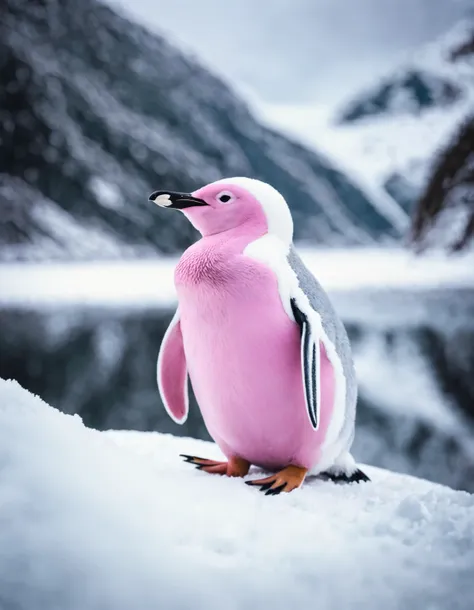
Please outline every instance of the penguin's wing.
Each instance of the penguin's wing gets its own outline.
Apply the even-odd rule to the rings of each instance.
[[[357,396],[357,385],[353,360],[348,337],[344,326],[325,291],[298,255],[292,244],[287,254],[287,265],[283,267],[284,273],[280,273],[280,283],[284,286],[289,286],[290,297],[295,298],[295,305],[308,317],[313,337],[320,341],[316,343],[316,358],[319,354],[319,347],[324,348],[325,355],[331,363],[335,381],[334,407],[331,418],[331,423],[326,435],[327,446],[339,443],[346,439],[350,446],[353,431]],[[320,372],[324,375],[324,368],[321,362]]]
[[[162,341],[157,362],[157,381],[160,394],[167,412],[176,423],[183,424],[187,419],[189,407],[187,369],[180,322],[179,308],[172,319]]]
[[[277,277],[279,293],[283,306],[289,317],[297,323],[300,329],[301,343],[301,365],[307,410],[310,421],[315,430],[319,429],[321,407],[320,358],[321,340],[325,344],[327,340],[321,321],[321,317],[300,285],[298,273],[292,266],[290,256],[294,253],[293,246],[288,250],[281,241],[268,234],[246,246],[244,254],[266,265],[272,269]]]
[[[317,329],[312,325],[309,317],[298,304],[298,296],[293,296],[290,301],[294,318],[300,329],[301,341],[301,365],[307,410],[310,421],[314,429],[317,430],[319,426],[321,406],[320,383],[320,341],[317,333]]]

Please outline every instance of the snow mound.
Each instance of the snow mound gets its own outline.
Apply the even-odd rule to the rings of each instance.
[[[269,498],[239,480],[214,477],[190,468],[177,457],[179,452],[219,455],[215,446],[205,442],[150,433],[94,431],[83,426],[81,419],[60,413],[12,381],[0,381],[0,608],[62,610],[188,608],[199,609],[282,608],[366,609],[470,608],[474,593],[474,496],[405,476],[368,467],[372,484],[342,486],[312,478],[300,491]]]

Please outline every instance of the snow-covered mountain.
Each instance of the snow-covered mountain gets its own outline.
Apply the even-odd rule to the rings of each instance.
[[[461,122],[474,111],[474,21],[464,21],[453,29],[409,58],[393,73],[372,88],[359,95],[338,112],[336,121],[329,129],[321,131],[317,140],[323,148],[335,158],[343,161],[343,165],[370,184],[384,187],[396,200],[409,209],[425,184],[437,152],[449,142]]]
[[[0,67],[2,83],[0,94],[0,137],[3,153],[0,164],[0,259],[49,258],[59,257],[90,258],[170,252],[182,249],[196,237],[191,227],[177,214],[162,214],[147,201],[148,194],[157,188],[190,189],[229,175],[255,176],[272,183],[287,197],[295,217],[296,237],[314,243],[364,243],[400,235],[403,225],[393,220],[324,156],[309,150],[259,123],[244,103],[225,83],[155,34],[135,24],[95,0],[30,2],[26,0],[5,0],[0,21]]]

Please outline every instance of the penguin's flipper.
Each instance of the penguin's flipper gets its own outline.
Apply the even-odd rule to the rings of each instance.
[[[177,310],[171,321],[162,341],[158,357],[157,366],[157,381],[160,394],[167,412],[174,421],[179,424],[183,424],[187,420],[189,406],[188,393],[188,384],[187,367],[186,363],[179,316],[179,310]]]
[[[303,381],[308,415],[313,428],[317,430],[319,426],[321,405],[320,386],[320,348],[319,341],[312,328],[308,317],[298,306],[296,299],[292,297],[291,306],[295,320],[300,328],[301,340],[301,361],[303,377]]]

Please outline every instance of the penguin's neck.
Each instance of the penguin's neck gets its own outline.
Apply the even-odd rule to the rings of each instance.
[[[175,283],[177,287],[184,285],[212,284],[214,287],[220,284],[235,280],[236,275],[239,276],[239,269],[242,265],[238,260],[247,246],[254,241],[262,236],[262,231],[252,230],[251,226],[248,230],[238,230],[234,229],[203,237],[184,252],[175,270]]]

